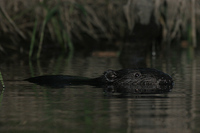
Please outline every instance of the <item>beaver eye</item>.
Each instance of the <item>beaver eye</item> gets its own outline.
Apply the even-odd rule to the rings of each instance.
[[[115,78],[116,80],[117,74],[114,72],[116,71],[110,70],[109,70],[105,72],[104,71],[104,75],[107,81],[110,82],[114,82]]]
[[[140,73],[135,73],[134,75],[136,78],[140,76]]]
[[[113,74],[109,76],[112,78],[116,78],[117,77],[116,74]]]

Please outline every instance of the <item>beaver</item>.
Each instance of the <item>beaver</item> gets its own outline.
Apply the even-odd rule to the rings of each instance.
[[[139,92],[141,93],[142,88],[145,88],[145,92],[152,89],[155,90],[155,88],[161,90],[166,89],[164,90],[168,90],[171,89],[173,85],[173,81],[171,77],[167,74],[159,70],[151,68],[140,68],[136,69],[130,69],[112,70],[110,69],[104,72],[100,77],[94,78],[81,77],[77,76],[63,75],[45,75],[36,77],[32,77],[24,80],[40,85],[55,87],[61,87],[73,85],[91,85],[93,86],[107,88],[104,90],[111,90],[123,92],[140,90]]]

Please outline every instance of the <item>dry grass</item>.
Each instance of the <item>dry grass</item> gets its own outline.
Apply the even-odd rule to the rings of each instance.
[[[123,17],[123,13],[121,5],[125,3],[121,2],[113,2],[105,1],[101,2],[83,1],[75,2],[72,0],[64,0],[60,1],[56,0],[45,1],[37,0],[32,1],[20,0],[11,1],[11,0],[1,1],[0,5],[1,11],[0,20],[2,20],[0,23],[1,33],[14,33],[14,36],[19,36],[23,39],[29,39],[33,29],[35,20],[38,19],[38,24],[37,28],[39,33],[43,22],[47,16],[50,11],[54,10],[54,12],[49,16],[47,25],[45,30],[50,34],[52,39],[55,40],[60,37],[58,32],[63,28],[66,30],[69,37],[74,36],[80,40],[83,40],[81,33],[87,34],[95,39],[103,38],[105,37],[111,39],[114,33],[118,33],[120,30],[118,29],[122,27],[126,24]]]
[[[89,0],[36,0],[32,1],[22,0],[5,0],[0,2],[0,37],[6,39],[11,40],[17,47],[20,40],[24,40],[30,43],[31,47],[29,51],[33,51],[34,45],[37,41],[38,53],[38,57],[42,48],[43,41],[46,40],[53,42],[57,42],[62,49],[68,49],[73,50],[72,42],[79,42],[85,40],[86,37],[97,41],[103,39],[109,40],[118,39],[123,39],[134,26],[134,23],[138,22],[138,17],[145,17],[140,15],[140,12],[136,11],[138,4],[138,2],[131,0],[124,1],[116,0],[95,1]],[[173,0],[162,1],[156,0],[152,2],[154,10],[155,21],[163,27],[163,39],[180,37],[183,32],[189,32],[192,30],[188,28],[188,23],[191,19],[191,9],[193,8],[198,9],[200,3],[190,4],[191,0],[186,1],[182,0],[173,1]],[[0,44],[1,52],[4,48],[13,46],[4,46]],[[188,4],[195,6],[188,8]],[[150,4],[146,2],[141,4]],[[193,14],[193,18],[197,16]],[[193,32],[193,34],[197,31]]]

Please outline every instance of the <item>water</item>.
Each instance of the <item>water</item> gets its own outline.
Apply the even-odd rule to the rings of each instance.
[[[101,74],[106,70],[110,68],[117,69],[121,68],[117,57],[98,57],[94,56],[84,57],[76,56],[71,59],[64,57],[53,58],[32,62],[25,60],[18,60],[1,63],[1,69],[6,87],[4,93],[1,93],[0,106],[0,132],[7,132],[53,132],[88,133],[93,132],[100,133],[104,132],[115,133],[129,133],[133,132],[138,133],[180,133],[191,133],[200,132],[200,85],[200,67],[199,63],[200,57],[199,52],[183,49],[178,51],[172,49],[170,55],[166,60],[161,57],[150,57],[150,61],[148,61],[147,66],[157,68],[172,75],[175,82],[172,91],[166,94],[150,94],[130,95],[123,97],[117,94],[109,95],[105,95],[102,88],[97,88],[90,86],[70,86],[62,89],[45,87],[19,80],[34,76],[49,74],[62,74],[83,76],[90,77],[96,77]]]

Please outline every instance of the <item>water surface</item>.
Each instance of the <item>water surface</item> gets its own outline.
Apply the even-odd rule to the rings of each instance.
[[[117,57],[101,57],[91,56],[85,57],[75,56],[71,59],[62,56],[50,59],[29,62],[28,60],[18,60],[10,62],[2,62],[1,69],[6,87],[4,93],[1,93],[0,106],[0,130],[3,132],[58,132],[79,132],[84,133],[97,132],[129,133],[134,132],[138,133],[142,132],[153,133],[157,132],[168,133],[189,133],[200,132],[200,73],[200,67],[199,63],[200,57],[199,52],[193,52],[183,49],[178,51],[172,49],[169,57],[164,59],[156,56],[150,57],[150,61],[148,61],[147,66],[159,69],[173,76],[175,84],[171,92],[164,94],[132,94],[122,97],[117,94],[106,95],[101,88],[96,88],[88,85],[80,86],[70,86],[63,88],[50,88],[29,83],[21,80],[32,76],[48,74],[61,74],[91,77],[96,77],[100,75],[106,70],[110,68],[115,69],[120,69],[121,67]]]

